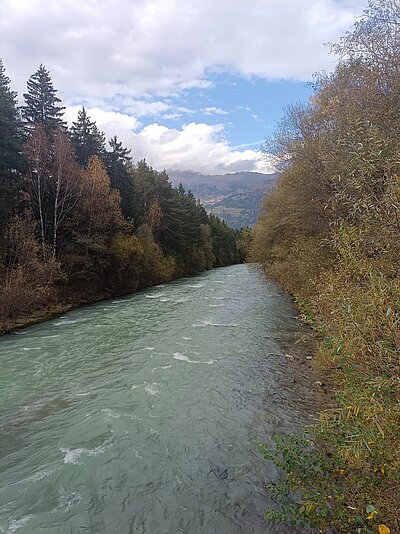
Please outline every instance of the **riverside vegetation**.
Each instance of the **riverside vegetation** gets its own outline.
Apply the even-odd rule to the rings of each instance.
[[[190,192],[181,187],[173,188],[166,172],[155,172],[144,160],[134,164],[128,151],[114,135],[107,150],[105,137],[83,108],[69,130],[63,119],[64,111],[48,71],[43,65],[28,79],[24,106],[17,107],[17,95],[11,88],[4,66],[0,60],[0,332],[67,308],[71,306],[117,294],[122,294],[216,267],[242,262],[244,256],[237,246],[241,233],[228,227],[223,221],[207,213]]]
[[[324,371],[336,395],[336,406],[320,414],[320,423],[309,429],[304,438],[279,438],[274,449],[262,447],[266,458],[272,459],[286,471],[287,478],[270,489],[283,504],[280,509],[267,512],[268,519],[307,523],[320,528],[335,527],[340,533],[364,533],[395,534],[400,532],[400,254],[400,7],[398,0],[370,1],[369,8],[337,45],[331,47],[339,59],[334,73],[317,75],[313,95],[307,105],[291,105],[268,151],[273,149],[284,165],[276,190],[267,198],[253,235],[251,258],[264,264],[266,270],[288,291],[294,295],[303,316],[311,325],[319,342],[314,364]],[[300,503],[295,504],[286,496],[294,491],[303,496]]]

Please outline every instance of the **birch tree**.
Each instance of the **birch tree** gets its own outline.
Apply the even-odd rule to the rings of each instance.
[[[81,195],[81,189],[80,170],[74,159],[74,153],[70,142],[64,132],[58,130],[54,138],[53,157],[53,166],[50,181],[53,212],[53,223],[52,250],[53,256],[56,256],[59,237],[59,233],[61,225],[78,203]]]

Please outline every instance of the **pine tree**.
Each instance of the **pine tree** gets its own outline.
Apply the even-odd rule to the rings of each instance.
[[[75,151],[77,161],[84,167],[86,167],[91,156],[96,155],[102,159],[104,159],[105,153],[105,136],[98,128],[95,122],[91,120],[84,107],[78,113],[77,121],[72,123],[71,132],[71,138]]]
[[[22,107],[22,113],[27,131],[32,131],[35,126],[39,124],[44,128],[47,135],[52,134],[57,127],[65,128],[65,123],[62,119],[65,108],[58,105],[61,101],[56,95],[57,91],[54,87],[48,70],[41,64],[37,71],[30,77],[27,83],[28,92],[24,94],[26,105]]]
[[[109,140],[111,151],[107,152],[105,158],[107,170],[113,188],[118,189],[121,195],[121,206],[125,217],[133,219],[133,187],[131,177],[128,166],[131,161],[130,155],[131,150],[123,147],[123,143],[118,141],[117,136],[115,136]]]
[[[17,94],[10,89],[10,79],[6,76],[4,66],[0,58],[0,234],[3,229],[17,193],[20,181],[21,172],[23,167],[22,144],[22,127],[17,105]]]
[[[123,147],[122,142],[119,142],[116,135],[110,139],[109,144],[111,148],[110,156],[112,156],[110,160],[118,161],[124,163],[126,163],[132,159],[129,155],[131,152],[131,150]]]

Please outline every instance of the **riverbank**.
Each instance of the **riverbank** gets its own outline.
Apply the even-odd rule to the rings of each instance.
[[[110,293],[103,293],[85,297],[70,297],[67,301],[53,304],[48,307],[41,308],[25,315],[5,322],[0,324],[0,336],[35,325],[60,316],[70,311],[86,305],[97,303],[117,296]]]
[[[320,280],[318,293],[308,294],[307,299],[296,297],[296,303],[303,321],[313,329],[315,342],[312,359],[317,369],[327,377],[327,388],[334,401],[334,406],[321,411],[319,421],[307,429],[305,441],[285,437],[275,450],[265,450],[265,457],[283,468],[287,472],[286,491],[294,491],[302,496],[299,504],[288,508],[282,513],[271,512],[270,517],[291,519],[296,524],[308,523],[317,528],[323,529],[334,527],[339,533],[384,534],[400,532],[400,466],[399,431],[400,425],[398,363],[399,353],[392,349],[398,336],[392,314],[397,307],[399,292],[392,286],[392,291],[370,272],[369,286],[360,288],[360,278],[345,281],[342,273],[326,273],[325,285]]]
[[[297,512],[320,528],[333,525],[341,534],[398,534],[400,530],[400,329],[400,182],[398,97],[400,84],[399,12],[398,2],[370,1],[368,8],[355,24],[332,48],[338,60],[334,72],[317,74],[312,96],[305,105],[289,107],[268,148],[282,164],[276,188],[264,201],[262,212],[254,229],[251,250],[252,261],[260,261],[268,272],[286,291],[295,296],[303,316],[313,327],[318,341],[316,360],[321,368],[332,375],[336,410],[322,413],[320,423],[311,429],[314,446],[311,454],[307,447],[292,452],[299,461],[288,467],[290,482],[305,497]]]
[[[379,289],[371,278],[371,286],[359,297],[361,288],[348,285],[336,285],[336,290],[326,290],[310,301],[297,301],[304,320],[314,329],[317,340],[316,361],[319,367],[331,376],[331,384],[336,403],[336,409],[321,413],[319,424],[311,429],[325,473],[311,472],[301,481],[294,476],[295,484],[316,507],[327,511],[327,520],[321,517],[319,523],[325,526],[335,525],[341,532],[346,533],[355,529],[361,533],[378,532],[382,534],[400,532],[400,437],[399,382],[398,353],[389,351],[395,332],[390,326],[386,330],[384,344],[382,325],[391,322],[387,309],[396,309],[396,303],[387,301],[381,317],[376,306]],[[341,298],[347,301],[347,309],[343,310]],[[370,330],[374,324],[379,326],[379,331]],[[349,320],[349,310],[353,320]],[[379,292],[382,298],[382,285]]]
[[[108,300],[109,299],[121,297],[133,294],[151,287],[155,287],[161,283],[159,282],[152,284],[144,285],[140,287],[135,291],[129,291],[121,293],[115,293],[111,291],[96,293],[85,292],[69,289],[65,287],[59,290],[58,296],[52,298],[52,303],[21,315],[15,318],[0,321],[0,336],[14,332],[28,327],[57,317],[80,307]],[[196,275],[186,275],[162,283],[169,283],[184,278],[189,278]]]

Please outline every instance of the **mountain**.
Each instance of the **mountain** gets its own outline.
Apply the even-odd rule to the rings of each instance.
[[[255,172],[240,172],[221,175],[208,175],[187,171],[169,171],[168,174],[172,182],[176,186],[182,183],[186,190],[191,190],[195,197],[199,199],[208,211],[223,219],[231,226],[237,228],[245,226],[251,226],[255,223],[260,210],[263,197],[274,188],[278,174],[266,174]]]

